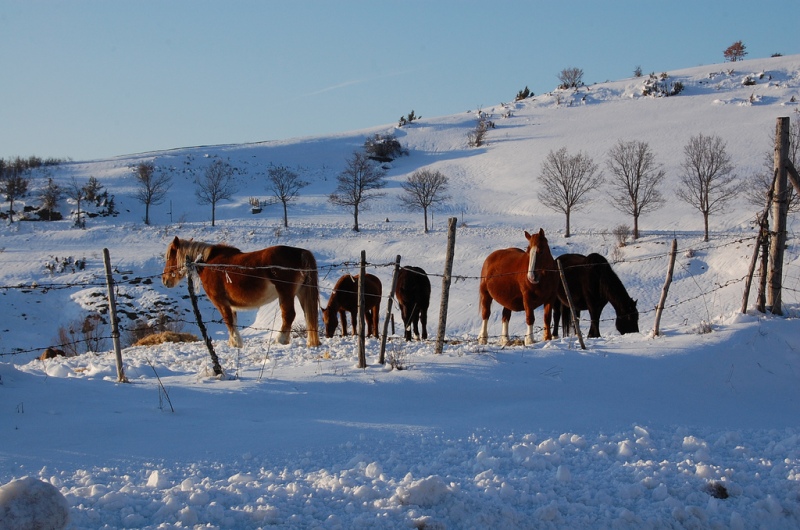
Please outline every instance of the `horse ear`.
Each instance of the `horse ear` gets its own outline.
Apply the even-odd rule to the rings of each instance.
[[[544,237],[544,232],[543,228],[540,228],[539,235],[540,237]]]
[[[524,233],[527,240],[530,240],[532,238],[531,234],[529,234],[526,230]]]
[[[179,240],[178,236],[175,236],[174,241],[173,239],[173,244],[177,246],[179,245]]]
[[[634,299],[634,306],[636,307],[638,304],[638,299]]]

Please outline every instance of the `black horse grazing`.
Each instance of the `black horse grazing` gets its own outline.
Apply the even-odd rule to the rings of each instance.
[[[398,271],[395,295],[400,308],[405,331],[405,339],[410,342],[412,324],[415,338],[420,341],[419,324],[422,328],[421,340],[427,339],[427,312],[430,302],[431,286],[428,276],[422,268],[413,266],[404,266]]]
[[[616,313],[616,327],[620,334],[639,332],[638,321],[639,316],[636,300],[631,299],[621,281],[604,257],[593,252],[587,256],[576,254],[564,254],[555,259],[563,268],[569,290],[579,318],[581,310],[589,310],[591,322],[588,338],[600,337],[599,320],[605,305],[610,302]],[[566,336],[569,332],[571,315],[563,285],[559,283],[557,298],[553,303],[554,323],[554,336],[558,335],[559,316],[563,317],[562,327]]]

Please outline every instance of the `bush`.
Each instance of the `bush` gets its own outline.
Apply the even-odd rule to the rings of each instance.
[[[521,100],[526,99],[531,96],[533,96],[533,94],[529,89],[527,86],[524,89],[519,91],[515,99],[516,101],[520,101]]]
[[[421,116],[416,116],[414,110],[413,110],[405,117],[401,116],[399,120],[398,126],[401,127],[421,118]]]
[[[665,72],[657,76],[653,73],[650,74],[647,80],[645,80],[641,95],[647,96],[660,97],[667,97],[676,95],[682,92],[684,88],[683,82],[677,81],[673,82],[669,80],[669,75]]]
[[[584,73],[582,69],[573,67],[567,68],[561,71],[557,77],[561,83],[558,88],[560,89],[577,88],[584,85],[582,79]]]
[[[66,326],[62,326],[58,331],[58,339],[60,346],[68,356],[74,356],[88,352],[98,352],[104,349],[107,334],[105,321],[99,313],[92,313],[82,318],[74,321]]]
[[[403,148],[400,143],[394,135],[382,135],[377,133],[365,141],[364,148],[370,159],[382,162],[390,162],[396,158],[404,154]]]
[[[614,228],[613,233],[617,241],[617,246],[621,248],[626,246],[628,238],[629,238],[631,233],[631,229],[628,225],[622,224]]]

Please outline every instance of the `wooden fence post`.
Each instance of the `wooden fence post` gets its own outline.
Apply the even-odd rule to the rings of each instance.
[[[360,271],[358,285],[358,312],[357,316],[358,322],[358,368],[364,369],[367,367],[365,349],[365,314],[364,310],[365,300],[365,295],[364,291],[365,287],[366,261],[366,250],[361,251]]]
[[[673,239],[670,252],[669,262],[667,274],[658,305],[657,305],[653,332],[654,336],[660,336],[660,321],[668,293],[669,287],[672,281],[677,252],[677,240]]]
[[[116,359],[117,375],[117,382],[125,383],[129,382],[124,372],[121,353],[120,340],[119,325],[117,317],[114,292],[112,272],[111,268],[109,250],[103,247],[103,253],[104,263],[108,293],[110,323],[112,328],[111,333],[112,341]]]
[[[446,328],[446,321],[448,305],[454,254],[457,217],[450,217],[448,220],[448,237],[445,266],[442,283],[442,292],[439,319],[435,349],[435,353],[442,354]]]
[[[773,196],[773,237],[771,242],[769,278],[768,301],[772,314],[782,315],[781,289],[782,285],[782,269],[787,231],[788,198],[787,187],[787,163],[789,156],[789,117],[777,118],[775,138],[774,167],[776,174]]]
[[[200,312],[194,288],[193,276],[195,267],[190,258],[187,256],[185,264],[187,271],[186,275],[188,291],[190,298],[197,323],[212,360],[214,373],[217,377],[224,374],[214,349],[213,344],[208,334]]]
[[[764,283],[766,276],[766,266],[768,254],[768,244],[769,238],[768,221],[769,213],[771,208],[775,182],[778,173],[775,173],[772,184],[768,190],[767,195],[767,199],[765,208],[757,220],[759,230],[754,247],[754,249],[745,283],[741,313],[746,313],[753,276],[759,252],[761,249],[762,259],[761,281],[757,299],[756,309],[763,313],[765,312]]]
[[[381,339],[379,362],[381,365],[385,364],[385,349],[389,325],[392,315],[391,311],[396,288],[398,274],[401,260],[401,256],[397,254],[393,274],[391,286],[387,303],[386,317],[385,317]]]
[[[582,350],[586,349],[581,332],[577,315],[568,285],[566,279],[561,261],[556,260],[557,265],[562,284],[570,309],[572,322]]]

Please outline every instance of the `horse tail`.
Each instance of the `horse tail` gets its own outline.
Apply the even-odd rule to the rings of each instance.
[[[319,346],[318,332],[319,316],[319,298],[318,275],[317,264],[314,256],[311,251],[303,250],[301,257],[301,267],[303,270],[303,281],[300,287],[297,295],[304,312],[308,334],[308,340],[309,346]]]

